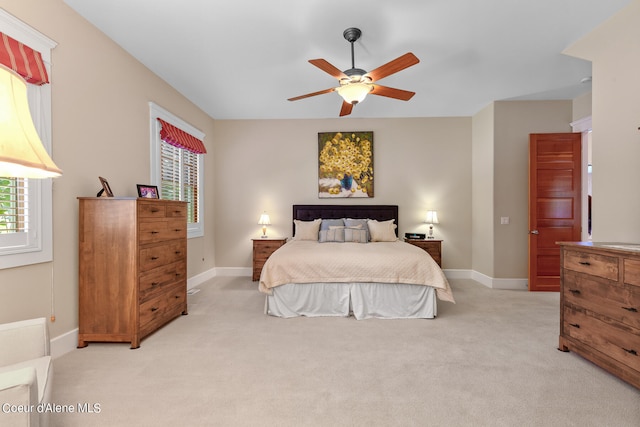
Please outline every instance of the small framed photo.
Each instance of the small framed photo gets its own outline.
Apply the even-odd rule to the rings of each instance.
[[[105,178],[101,177],[99,177],[102,186],[102,190],[97,194],[98,197],[102,196],[103,192],[108,197],[114,197],[113,193],[110,187],[108,182]]]
[[[158,199],[159,195],[157,186],[147,185],[137,184],[137,186],[138,196],[142,198],[151,198]]]

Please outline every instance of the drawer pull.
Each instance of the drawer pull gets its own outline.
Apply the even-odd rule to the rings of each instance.
[[[151,285],[153,287],[160,285],[160,282],[152,282]]]
[[[156,260],[160,258],[158,257],[154,257],[156,256],[152,257],[151,256],[151,260],[155,261]]]
[[[590,266],[591,264],[590,262],[586,261],[580,261],[579,264],[587,266]]]
[[[632,355],[637,356],[638,356],[638,352],[636,350],[632,349],[621,348],[624,350],[624,351]]]
[[[155,208],[154,208],[150,209],[151,214],[152,213],[156,213],[159,212],[159,209]]]
[[[178,228],[174,229],[175,232],[181,232],[182,230]]]
[[[627,311],[637,313],[638,311],[639,310],[633,307],[622,307],[622,309],[627,310]]]
[[[154,312],[158,310],[158,307],[153,307],[150,309],[152,313],[153,312]]]
[[[573,295],[577,295],[581,294],[581,291],[577,289],[569,289],[569,292],[573,294]]]
[[[181,251],[176,251],[174,252],[176,255],[180,255],[181,253]]]
[[[180,299],[180,295],[176,295],[175,298],[176,299]]]
[[[570,323],[569,325],[576,328],[580,328],[580,326],[581,325],[577,324]]]
[[[160,232],[156,231],[152,231],[149,233],[153,234],[157,234]]]

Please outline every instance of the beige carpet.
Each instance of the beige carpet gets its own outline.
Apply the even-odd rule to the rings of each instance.
[[[189,315],[182,316],[142,341],[141,348],[132,351],[127,344],[93,344],[55,359],[54,401],[60,405],[97,404],[100,411],[55,414],[53,426],[453,426],[640,426],[640,391],[621,381],[573,353],[558,352],[559,294],[492,290],[470,280],[451,280],[457,304],[440,303],[437,320],[356,320],[352,318],[273,318],[263,314],[264,297],[248,278],[219,277],[199,287],[201,291],[189,297]]]

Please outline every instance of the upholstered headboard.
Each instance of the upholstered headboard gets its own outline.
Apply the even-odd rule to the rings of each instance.
[[[395,219],[395,224],[398,225],[398,205],[293,205],[293,219],[309,221],[319,218],[326,219],[338,219],[342,218],[365,219],[372,219],[380,221]],[[294,223],[293,234],[295,236],[295,225]],[[396,236],[400,228],[396,228]]]

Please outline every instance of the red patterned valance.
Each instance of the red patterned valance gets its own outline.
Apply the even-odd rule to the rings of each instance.
[[[162,127],[160,131],[160,136],[162,140],[174,146],[188,150],[197,154],[202,154],[206,153],[205,146],[201,140],[182,130],[174,126],[159,118],[157,120],[159,121]]]
[[[0,32],[0,63],[16,72],[21,76],[29,83],[37,85],[42,85],[50,82],[49,81],[45,66],[40,53],[21,43],[3,33]]]

